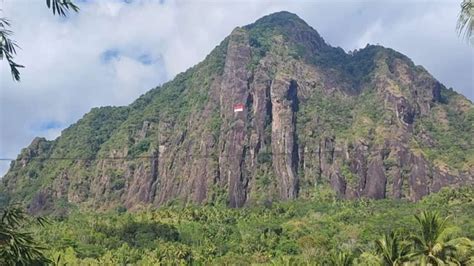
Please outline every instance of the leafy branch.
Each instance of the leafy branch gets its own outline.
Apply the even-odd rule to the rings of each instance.
[[[0,60],[6,59],[10,67],[11,72],[12,76],[15,81],[20,81],[20,73],[19,68],[23,68],[24,66],[19,64],[14,61],[14,56],[17,54],[16,49],[19,48],[15,41],[10,38],[13,33],[9,28],[11,26],[9,20],[5,18],[0,18]],[[79,12],[79,7],[70,0],[46,0],[47,7],[53,11],[53,15],[66,16],[69,10],[73,10],[75,12]]]
[[[67,12],[71,9],[76,12],[80,11],[78,6],[77,6],[69,0],[46,0],[47,7],[53,10],[53,15],[57,14],[61,16],[67,16]]]
[[[16,81],[20,81],[20,73],[18,69],[25,67],[14,62],[13,58],[16,53],[16,49],[18,46],[14,40],[10,39],[12,32],[7,28],[10,27],[10,22],[4,18],[0,18],[0,60],[6,59],[10,67],[11,72],[12,76]]]
[[[51,263],[51,262],[43,253],[44,248],[37,243],[30,232],[24,232],[22,229],[32,223],[36,223],[43,227],[47,221],[42,218],[30,218],[21,208],[15,207],[9,207],[11,208],[4,209],[0,221],[0,265],[45,265]]]

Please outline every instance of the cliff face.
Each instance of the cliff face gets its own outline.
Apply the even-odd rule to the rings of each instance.
[[[404,198],[416,200],[447,185],[472,185],[474,172],[474,107],[470,101],[439,83],[425,70],[403,55],[381,46],[370,46],[350,54],[326,44],[316,31],[295,15],[281,11],[265,17],[250,25],[236,29],[200,63],[163,85],[148,92],[129,106],[96,108],[66,130],[54,142],[38,138],[13,162],[0,187],[2,202],[17,201],[25,202],[34,213],[75,204],[104,209],[122,206],[132,209],[144,204],[158,206],[173,201],[204,203],[224,203],[232,207],[272,200],[285,200],[309,196],[317,186],[331,186],[341,198]],[[243,112],[234,112],[233,105],[244,103]]]

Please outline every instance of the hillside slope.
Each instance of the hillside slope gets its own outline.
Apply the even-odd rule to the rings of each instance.
[[[315,187],[329,185],[343,198],[404,198],[416,200],[447,185],[472,185],[474,173],[474,108],[472,102],[441,84],[422,67],[416,65],[407,57],[391,49],[371,45],[349,54],[326,43],[316,31],[295,15],[287,12],[280,12],[263,17],[251,25],[237,28],[201,62],[162,86],[151,90],[127,107],[111,107],[95,108],[53,141],[37,138],[13,162],[0,187],[1,202],[19,201],[28,204],[31,212],[40,212],[75,204],[104,209],[120,206],[131,208],[149,204],[157,206],[174,201],[205,203],[224,203],[231,207],[309,196]],[[234,112],[233,106],[240,103],[245,105],[243,112]]]

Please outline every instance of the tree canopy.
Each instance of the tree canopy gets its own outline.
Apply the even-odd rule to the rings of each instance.
[[[202,206],[182,205],[178,203],[154,209],[144,206],[134,206],[138,209],[129,213],[120,205],[115,211],[101,212],[73,209],[66,215],[52,214],[44,228],[35,222],[15,230],[19,232],[31,232],[35,247],[42,243],[47,249],[41,251],[47,259],[61,265],[248,265],[392,265],[471,265],[474,258],[474,205],[472,188],[456,189],[445,189],[416,203],[396,200],[365,200],[349,201],[337,199],[334,194],[329,195],[329,190],[316,191],[312,199],[275,203],[265,206],[250,206],[239,209],[232,209],[216,204]]]

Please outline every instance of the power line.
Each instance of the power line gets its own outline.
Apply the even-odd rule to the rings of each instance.
[[[156,159],[160,157],[159,155],[146,155],[142,156],[117,156],[109,157],[111,156],[87,157],[47,157],[43,158],[39,157],[24,158],[29,161],[33,160],[44,161],[62,160],[81,161],[109,160],[127,160],[150,159]],[[398,151],[390,148],[383,148],[381,149],[370,149],[359,151],[361,150],[325,150],[305,151],[302,155],[310,154],[333,153],[347,153],[351,151],[364,152],[364,151],[371,152]],[[219,155],[197,155],[189,154],[184,157],[208,158],[212,158],[217,156],[221,158],[224,157],[239,157],[242,155],[229,155],[225,156]],[[275,156],[291,155],[294,153],[277,153],[265,152],[270,156],[277,155]],[[474,147],[467,148],[460,146],[451,146],[459,148],[464,151],[470,150],[474,150]],[[19,160],[12,158],[0,158],[0,161],[14,161]]]

